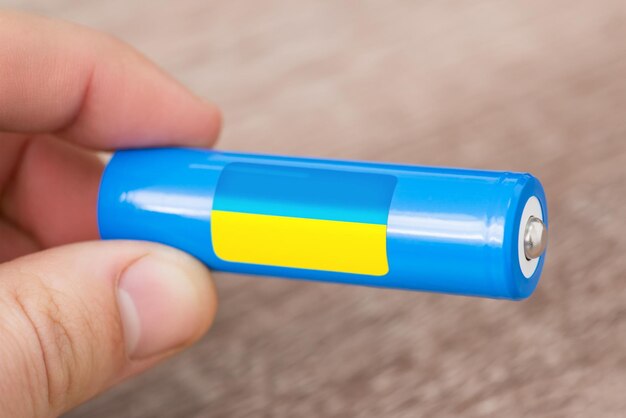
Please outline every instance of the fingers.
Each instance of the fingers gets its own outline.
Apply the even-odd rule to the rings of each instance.
[[[36,133],[59,132],[61,136],[91,148],[106,149],[161,145],[210,145],[217,137],[220,127],[220,113],[215,107],[195,97],[130,47],[106,35],[75,25],[17,13],[0,12],[0,120],[0,131]]]
[[[0,416],[55,416],[102,391],[122,379],[143,370],[186,346],[198,338],[212,323],[216,307],[216,296],[206,268],[190,256],[156,244],[108,241],[77,244],[38,253],[0,265],[0,405]]]
[[[55,133],[54,137],[68,140],[86,147],[103,150],[144,146],[177,145],[211,146],[218,135],[221,123],[219,111],[215,107],[195,97],[131,48],[112,38],[79,26],[16,13],[0,12],[0,131],[24,132],[30,135],[0,135],[0,210],[16,229],[13,233],[20,238],[21,246],[0,249],[0,258],[22,253],[33,246],[33,240],[44,247],[97,238],[95,215],[98,185],[103,164],[92,155],[54,140],[44,133]]]
[[[23,255],[39,250],[40,248],[39,244],[28,234],[2,219],[0,219],[0,241],[0,263],[4,262]]]
[[[94,154],[51,137],[34,140],[24,140],[19,163],[13,171],[11,182],[6,186],[0,204],[0,211],[5,218],[45,248],[68,243],[96,239],[98,238],[96,211],[98,189],[104,163]],[[6,253],[0,244],[0,260]]]

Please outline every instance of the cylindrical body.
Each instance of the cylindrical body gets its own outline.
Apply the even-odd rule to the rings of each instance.
[[[524,255],[524,229],[530,215],[548,224],[546,200],[540,181],[528,174],[242,154],[190,149],[119,150],[113,157],[103,175],[98,206],[98,219],[101,236],[105,239],[132,239],[154,241],[177,247],[197,257],[213,269],[234,272],[508,299],[524,299],[532,293],[540,276],[546,254],[529,261]]]

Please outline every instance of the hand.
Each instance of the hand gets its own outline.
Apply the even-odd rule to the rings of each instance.
[[[216,307],[216,295],[207,269],[193,258],[173,249],[151,243],[116,241],[86,241],[97,239],[96,210],[97,191],[103,165],[94,150],[171,145],[211,146],[220,131],[220,112],[212,105],[198,99],[126,45],[107,36],[77,26],[16,13],[0,12],[0,263],[0,417],[33,417],[56,416],[124,379],[150,367],[198,339],[212,323]]]

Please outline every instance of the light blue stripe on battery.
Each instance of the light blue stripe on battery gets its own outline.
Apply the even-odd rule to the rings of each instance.
[[[391,175],[284,166],[243,163],[231,163],[226,166],[220,176],[212,210],[255,214],[375,224],[386,224],[391,200],[397,179]]]

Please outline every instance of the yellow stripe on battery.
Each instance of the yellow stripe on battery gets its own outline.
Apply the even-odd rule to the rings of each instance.
[[[211,218],[212,228],[212,243],[216,255],[225,261],[296,268],[382,276],[389,272],[386,248],[386,225],[256,214],[213,210]]]

